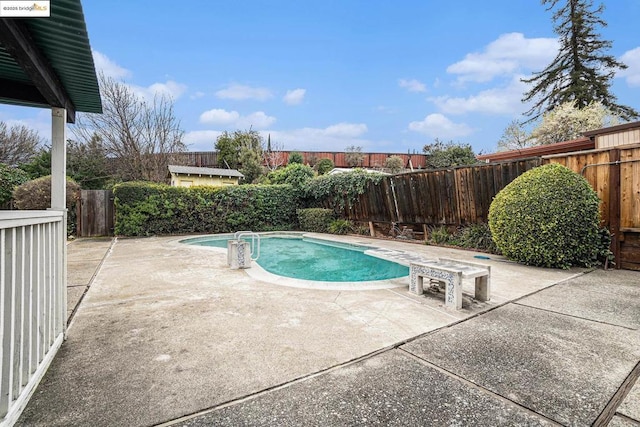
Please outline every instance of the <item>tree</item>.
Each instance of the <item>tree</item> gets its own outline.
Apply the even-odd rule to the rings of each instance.
[[[579,138],[583,133],[588,131],[618,124],[620,119],[601,103],[594,102],[579,110],[574,102],[567,102],[559,106],[552,111],[545,113],[541,122],[531,133],[532,140],[538,145],[555,143]]]
[[[0,163],[12,166],[16,166],[31,161],[36,155],[39,147],[41,143],[41,139],[37,132],[22,125],[15,125],[8,128],[5,122],[0,122]]]
[[[67,175],[79,184],[84,189],[103,189],[111,176],[108,170],[106,151],[99,137],[96,134],[90,141],[84,144],[71,140],[67,141]]]
[[[264,170],[261,164],[262,159],[258,151],[247,147],[243,147],[240,152],[239,158],[241,166],[239,170],[244,176],[244,183],[253,183],[264,174]]]
[[[318,174],[319,175],[323,175],[325,174],[334,168],[334,163],[331,159],[327,158],[322,158],[316,163],[314,167]]]
[[[451,141],[444,143],[436,138],[434,143],[425,145],[422,151],[427,155],[426,168],[440,168],[456,166],[471,165],[478,163],[472,148],[470,144],[455,143]]]
[[[358,167],[362,165],[364,159],[364,155],[362,152],[362,147],[358,146],[353,146],[353,145],[346,148],[345,153],[345,160],[348,166],[353,167]]]
[[[289,154],[288,164],[302,164],[304,163],[304,159],[301,153],[296,151],[294,151]]]
[[[529,121],[537,120],[543,112],[549,112],[564,103],[573,101],[578,109],[582,109],[594,102],[599,102],[625,120],[630,120],[638,117],[638,112],[627,106],[616,104],[616,98],[610,92],[611,81],[615,75],[616,70],[626,69],[626,65],[604,52],[613,45],[610,41],[602,40],[596,30],[598,26],[605,27],[606,23],[600,16],[604,9],[603,3],[594,9],[592,0],[566,0],[565,4],[560,6],[553,14],[554,30],[559,37],[560,49],[552,63],[529,79],[523,79],[523,82],[533,84],[531,90],[525,94],[523,102],[534,101],[533,107],[525,114],[532,117]],[[548,5],[547,10],[553,10],[561,0],[542,0],[542,4]]]
[[[535,145],[535,142],[523,127],[522,123],[517,120],[513,120],[504,131],[502,137],[497,143],[498,151],[517,150]]]
[[[391,173],[396,173],[400,172],[403,168],[404,164],[402,158],[396,155],[392,155],[394,156],[389,156],[385,161],[385,167],[391,171]]]
[[[282,144],[274,142],[273,147],[271,142],[270,133],[267,140],[267,146],[262,150],[263,156],[263,163],[269,171],[273,171],[277,169],[285,163],[285,157]]]
[[[103,114],[79,114],[73,132],[75,141],[86,145],[96,136],[102,143],[107,156],[114,158],[115,173],[120,180],[146,180],[160,182],[165,181],[168,173],[167,166],[175,161],[174,153],[186,151],[186,146],[182,140],[184,133],[174,113],[172,99],[165,96],[157,96],[151,101],[147,101],[133,92],[128,86],[101,73],[99,77],[103,110]]]
[[[219,166],[235,169],[239,168],[241,153],[243,149],[253,150],[262,157],[262,138],[257,131],[250,129],[246,131],[237,130],[232,133],[225,131],[217,138],[215,145],[215,149],[218,153],[218,162]]]
[[[44,147],[40,149],[40,150],[30,162],[19,165],[21,169],[28,173],[30,179],[36,179],[40,177],[46,176],[51,174],[51,154],[50,147]]]
[[[11,200],[14,189],[18,186],[26,182],[30,179],[28,174],[23,170],[0,163],[0,206],[4,207]]]

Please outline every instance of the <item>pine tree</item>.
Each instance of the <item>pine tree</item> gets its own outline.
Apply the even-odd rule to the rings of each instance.
[[[596,30],[598,26],[606,27],[606,23],[600,16],[605,8],[602,3],[595,9],[592,0],[565,0],[566,4],[560,6],[553,14],[554,30],[559,37],[559,51],[553,62],[542,71],[534,74],[532,78],[522,80],[535,86],[526,94],[522,102],[535,101],[534,105],[526,114],[531,117],[528,122],[538,119],[542,113],[547,112],[566,102],[574,102],[578,109],[585,108],[593,102],[598,102],[625,120],[630,120],[638,117],[638,112],[630,107],[617,104],[615,96],[610,93],[611,81],[617,71],[628,67],[613,56],[603,53],[612,46],[611,41],[602,40]],[[561,0],[542,0],[542,4],[548,5],[547,10],[553,10]]]

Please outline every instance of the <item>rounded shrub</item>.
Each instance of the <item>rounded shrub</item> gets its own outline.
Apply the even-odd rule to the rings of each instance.
[[[17,209],[24,210],[47,210],[51,205],[51,175],[47,175],[24,183],[15,188],[13,195],[14,203]],[[72,235],[76,233],[77,223],[76,204],[80,196],[80,186],[67,176],[66,183],[66,197],[67,219],[67,234]]]
[[[492,235],[497,247],[506,257],[529,265],[558,268],[568,268],[573,265],[592,266],[598,264],[598,255],[603,253],[600,225],[599,200],[596,193],[582,176],[559,164],[549,164],[531,170],[518,177],[497,194],[489,209],[489,224]]]
[[[21,210],[47,210],[51,205],[51,175],[28,181],[17,187],[14,191],[13,195],[15,206]],[[67,177],[66,184],[66,206],[70,211],[74,209],[80,193],[80,186],[74,181]]]

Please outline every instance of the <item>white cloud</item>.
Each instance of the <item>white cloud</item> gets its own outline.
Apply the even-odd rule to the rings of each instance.
[[[307,127],[298,129],[284,130],[263,129],[259,131],[262,137],[266,140],[269,134],[272,142],[277,142],[286,150],[329,151],[344,151],[346,147],[353,145],[362,147],[365,151],[373,146],[372,142],[360,137],[367,132],[366,124],[348,123],[343,122],[323,128],[313,128]],[[187,144],[191,144],[189,150],[211,150],[216,138],[223,132],[216,130],[204,130],[187,132],[184,139]],[[254,113],[259,118],[260,114]]]
[[[133,74],[130,71],[124,68],[117,64],[109,58],[104,54],[96,50],[92,50],[94,62],[95,67],[97,72],[103,72],[107,76],[119,80],[129,77]]]
[[[153,101],[155,96],[166,96],[175,100],[184,94],[187,89],[186,85],[168,79],[166,82],[157,82],[146,87],[128,83],[124,83],[135,95],[148,101]],[[92,52],[96,69],[99,72],[103,72],[105,76],[121,81],[132,76],[131,71],[119,65],[99,51],[93,50]]]
[[[531,71],[540,71],[550,63],[556,55],[558,50],[558,41],[554,38],[534,38],[528,39],[521,33],[508,33],[500,36],[486,46],[483,52],[467,54],[464,59],[447,67],[447,73],[459,75],[458,80],[461,84],[468,81],[479,82],[487,82],[498,76],[510,75],[524,70]]]
[[[223,131],[209,130],[201,130],[199,131],[193,131],[187,132],[184,136],[183,141],[189,146],[189,150],[194,151],[210,151],[214,150],[215,143],[219,135],[221,135]]]
[[[426,92],[426,85],[423,83],[415,79],[407,80],[409,79],[399,79],[398,82],[399,86],[406,89],[410,92]]]
[[[363,124],[340,123],[323,128],[311,128],[307,127],[298,129],[279,131],[270,130],[260,132],[265,139],[269,133],[272,141],[277,141],[283,145],[284,149],[289,150],[330,151],[344,151],[346,147],[353,145],[362,147],[365,151],[373,145],[369,140],[360,138],[363,134],[367,132],[367,126]]]
[[[223,109],[214,109],[203,112],[200,116],[200,123],[223,124],[228,124],[236,122],[240,118],[240,114],[236,111],[227,111]]]
[[[433,138],[452,138],[466,136],[472,133],[474,131],[469,126],[463,123],[455,123],[442,114],[437,113],[428,115],[422,120],[409,123],[409,130],[415,131]]]
[[[507,86],[488,89],[467,97],[457,97],[443,96],[429,99],[443,112],[449,114],[463,114],[473,112],[501,115],[511,115],[521,113],[525,107],[521,101],[524,93],[528,90],[528,86],[521,81],[522,76],[516,74],[511,80]]]
[[[360,136],[368,131],[366,124],[361,124],[347,123],[342,123],[332,125],[324,129],[323,132],[328,136],[340,137],[353,138]]]
[[[263,101],[272,97],[273,95],[271,91],[266,88],[252,87],[244,85],[232,84],[226,88],[218,91],[214,94],[219,98],[224,99],[243,100],[252,99]]]
[[[623,54],[620,59],[622,62],[628,66],[628,68],[619,72],[618,75],[625,78],[627,83],[630,87],[640,87],[640,47],[636,48],[628,51]]]
[[[165,96],[170,98],[175,101],[177,99],[187,90],[187,86],[183,84],[170,80],[163,83],[155,83],[147,87],[137,86],[139,85],[127,84],[127,85],[133,92],[135,94],[148,101],[153,101],[154,97],[159,96]]]
[[[266,115],[263,111],[259,111],[250,114],[247,116],[241,117],[238,122],[238,126],[242,128],[247,128],[251,127],[254,129],[262,129],[266,128],[276,122],[276,117]]]
[[[296,105],[300,104],[303,100],[306,93],[306,89],[298,88],[293,90],[288,90],[283,98],[284,102],[289,105]]]
[[[276,118],[268,115],[261,111],[254,112],[245,116],[240,115],[237,111],[229,111],[222,109],[213,109],[203,112],[200,116],[200,122],[209,124],[222,125],[229,127],[233,127],[242,129],[246,128],[263,129],[271,125],[276,122]]]

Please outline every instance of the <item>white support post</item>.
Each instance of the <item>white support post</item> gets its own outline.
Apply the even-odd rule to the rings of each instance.
[[[62,108],[52,108],[52,137],[51,160],[51,185],[52,189],[51,196],[51,210],[66,210],[66,110]]]
[[[59,241],[61,246],[55,249],[60,255],[56,270],[56,282],[62,287],[56,290],[58,292],[58,306],[54,308],[56,315],[59,319],[60,324],[55,327],[56,332],[61,328],[59,331],[64,333],[66,339],[67,285],[67,250],[66,246],[67,230],[66,185],[66,131],[67,111],[63,108],[52,108],[52,133],[51,164],[51,210],[58,210],[63,212],[63,219],[59,233]]]

